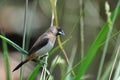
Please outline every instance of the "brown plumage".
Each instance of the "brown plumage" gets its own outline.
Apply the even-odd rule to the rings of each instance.
[[[63,30],[54,26],[51,27],[37,39],[37,40],[29,51],[28,53],[29,53],[25,60],[21,62],[21,63],[17,65],[13,71],[13,73],[16,69],[17,70],[24,64],[31,60],[36,59],[39,57],[44,55],[52,49],[54,45],[56,40],[56,36],[59,35],[64,35],[64,34]]]

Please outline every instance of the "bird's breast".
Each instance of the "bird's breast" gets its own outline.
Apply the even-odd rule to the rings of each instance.
[[[55,43],[53,43],[49,40],[48,42],[44,47],[40,49],[36,52],[34,53],[38,56],[41,56],[45,54],[51,50],[53,48],[54,44]]]

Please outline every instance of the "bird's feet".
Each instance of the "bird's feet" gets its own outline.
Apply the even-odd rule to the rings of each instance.
[[[41,62],[44,66],[45,63],[47,66],[47,62],[43,59],[49,56],[47,54],[42,56],[41,56],[36,59],[31,60],[37,63]]]

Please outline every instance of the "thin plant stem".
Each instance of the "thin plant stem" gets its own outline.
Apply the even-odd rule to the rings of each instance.
[[[75,80],[77,80],[81,79],[81,78],[85,73],[93,59],[97,53],[98,50],[100,46],[99,45],[103,42],[107,35],[109,29],[108,24],[109,23],[105,23],[105,24],[101,30],[98,34],[96,38],[92,44],[90,48],[87,53],[86,58],[88,58],[84,61],[82,63],[78,69],[77,76],[76,74]],[[114,23],[116,19],[116,18],[120,12],[120,0],[119,0],[115,9],[111,16],[112,23],[114,24]]]
[[[24,31],[23,35],[23,39],[22,48],[25,49],[25,45],[26,35],[27,21],[27,16],[28,4],[28,0],[26,0],[25,12],[24,17],[24,24],[23,33]],[[23,76],[23,68],[21,66],[20,71],[20,80],[22,80]],[[21,55],[21,62],[24,58],[24,55]]]
[[[117,68],[116,68],[113,80],[117,80],[118,76],[119,78],[120,72],[120,60],[119,60]],[[119,57],[118,55],[117,59]]]
[[[80,33],[81,45],[81,59],[85,58],[84,57],[84,23],[83,16],[81,16],[80,19]],[[79,0],[80,4],[80,16],[83,12],[83,0]]]
[[[115,65],[116,62],[120,51],[120,46],[119,44],[118,49],[116,53],[115,57],[111,71],[109,76],[109,80],[111,80],[112,75]]]
[[[57,13],[56,6],[57,0],[50,0],[52,9],[52,14],[53,12],[52,16],[54,13],[53,24],[53,25],[58,26],[58,22]],[[69,66],[70,62],[68,58],[67,55],[67,54],[62,45],[61,40],[59,35],[57,38],[57,40],[61,50],[63,53],[68,64]],[[75,72],[73,71],[72,72],[72,73],[75,77]]]
[[[109,43],[112,32],[113,24],[111,20],[111,13],[109,11],[109,6],[107,2],[106,2],[105,6],[106,4],[105,9],[106,7],[107,20],[109,27],[108,25],[109,29],[108,34],[106,39],[105,44],[103,51],[103,53],[100,63],[99,72],[98,70],[97,80],[99,80],[102,72],[102,70],[104,63],[105,58],[107,51],[107,50]]]
[[[58,20],[57,22],[58,18],[57,15],[56,6],[57,0],[50,0],[51,5],[52,9],[52,20],[51,25],[58,26]]]
[[[45,57],[45,65],[44,63],[43,68],[41,73],[40,80],[46,80],[47,69],[47,65],[48,57],[49,56]],[[46,55],[49,55],[47,52]]]
[[[72,67],[72,66],[74,62],[75,57],[77,49],[76,43],[74,46],[73,44],[73,46],[70,58],[70,62],[71,62],[67,69],[67,72],[69,72]],[[69,75],[67,75],[65,80],[69,80],[71,75],[70,73]]]
[[[29,28],[28,26],[27,31],[26,41],[28,41],[24,44],[26,44],[25,49],[28,50],[29,49],[29,45],[32,32],[31,28],[32,29],[33,28],[32,23],[33,25],[32,21],[33,23],[33,13],[31,11],[28,24]],[[34,0],[32,4],[32,9],[30,9],[34,12],[36,12],[36,11],[37,7],[36,9],[38,0]]]

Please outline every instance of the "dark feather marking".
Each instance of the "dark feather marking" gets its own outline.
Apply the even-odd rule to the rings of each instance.
[[[45,38],[40,41],[38,42],[40,43],[35,44],[30,50],[28,55],[29,55],[35,52],[47,44],[49,40],[48,38]]]

